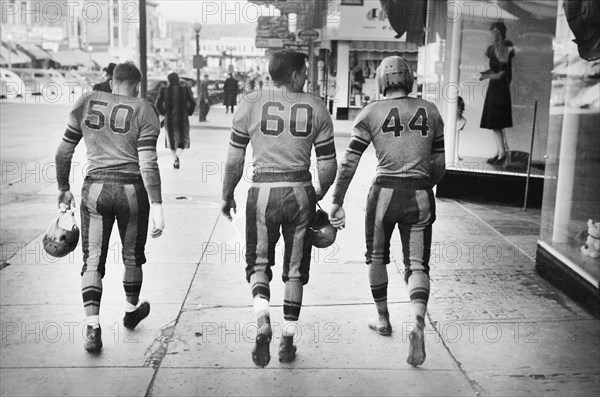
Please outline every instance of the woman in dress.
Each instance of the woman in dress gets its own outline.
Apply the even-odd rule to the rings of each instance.
[[[513,43],[506,39],[506,25],[502,22],[496,22],[491,25],[490,30],[494,37],[494,42],[486,49],[486,55],[489,59],[489,70],[481,74],[480,80],[490,79],[483,109],[480,128],[492,129],[497,147],[497,152],[495,156],[486,161],[490,164],[502,164],[506,159],[508,148],[504,129],[513,126],[512,121],[512,117],[510,89],[510,84],[512,77],[512,59],[515,54]]]

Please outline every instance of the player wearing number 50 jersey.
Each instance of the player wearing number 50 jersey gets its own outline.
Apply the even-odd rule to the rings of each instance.
[[[414,324],[414,328],[409,336],[410,348],[407,362],[412,365],[420,365],[425,361],[424,322],[429,294],[429,264],[432,224],[435,219],[435,203],[432,187],[440,181],[445,171],[443,121],[435,105],[422,99],[408,97],[413,85],[412,71],[404,58],[395,56],[383,59],[377,71],[377,80],[380,91],[387,99],[371,103],[361,110],[354,123],[353,133],[336,179],[330,216],[332,225],[341,228],[345,223],[345,215],[342,206],[347,189],[365,149],[373,142],[378,162],[376,177],[368,195],[365,222],[366,246],[366,261],[369,266],[369,282],[378,315],[368,326],[381,335],[390,335],[392,331],[387,304],[388,275],[386,266],[390,261],[390,240],[396,224],[399,228],[402,244],[406,280],[408,287]]]
[[[143,275],[141,265],[146,262],[145,247],[151,207],[153,224],[152,237],[160,236],[164,227],[162,211],[161,182],[157,160],[156,145],[160,130],[158,114],[151,104],[145,100],[137,98],[139,85],[142,76],[138,68],[131,63],[122,63],[116,67],[111,81],[112,93],[96,91],[81,97],[75,104],[69,116],[68,125],[56,154],[57,176],[59,190],[58,203],[63,208],[76,204],[70,189],[69,178],[72,157],[76,146],[83,137],[87,149],[88,167],[83,186],[81,206],[83,259],[82,278],[82,293],[87,327],[84,348],[91,352],[98,352],[102,347],[99,313],[102,290],[102,282],[113,224],[116,219],[122,243],[122,252],[125,269],[122,283],[126,294],[124,326],[131,330],[149,314],[150,306],[146,301],[138,305]]]
[[[323,197],[334,180],[337,166],[331,117],[321,99],[302,91],[306,80],[306,56],[291,49],[274,52],[269,63],[269,72],[276,87],[248,95],[240,104],[233,121],[224,182],[222,213],[231,220],[230,211],[236,209],[234,190],[242,175],[247,145],[252,144],[254,173],[246,204],[246,274],[254,300],[254,310],[258,320],[258,331],[252,357],[257,366],[265,367],[270,359],[269,346],[272,335],[269,311],[271,268],[275,263],[275,246],[282,232],[285,246],[282,280],[286,283],[283,308],[285,321],[279,352],[279,361],[288,362],[294,360],[296,347],[292,344],[302,304],[303,285],[308,282],[311,250],[311,234],[307,231],[315,215],[315,203]],[[318,185],[313,187],[309,170],[313,146],[317,161]]]

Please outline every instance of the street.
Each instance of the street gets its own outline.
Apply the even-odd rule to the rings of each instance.
[[[101,313],[104,347],[100,355],[89,355],[83,348],[83,314],[80,291],[81,247],[62,259],[49,257],[41,247],[41,236],[56,212],[56,191],[53,156],[65,128],[69,105],[0,103],[2,172],[1,215],[3,264],[0,273],[0,317],[2,325],[0,365],[1,395],[137,395],[141,396],[192,395],[327,395],[347,395],[578,396],[596,395],[600,389],[600,328],[597,320],[535,273],[534,258],[540,223],[539,211],[438,199],[431,260],[432,291],[426,330],[427,359],[421,368],[407,366],[409,302],[404,282],[400,239],[394,234],[388,296],[394,333],[390,338],[374,334],[366,325],[367,318],[375,314],[364,259],[364,206],[376,163],[372,146],[366,151],[346,197],[347,224],[332,247],[314,251],[310,283],[306,286],[297,340],[298,358],[290,364],[277,363],[276,354],[282,323],[281,249],[278,254],[271,291],[274,332],[271,363],[262,370],[252,364],[251,354],[256,328],[249,286],[244,279],[244,211],[248,177],[235,189],[238,212],[232,224],[220,216],[221,189],[231,118],[220,105],[212,108],[206,124],[191,117],[191,148],[183,153],[180,170],[173,169],[170,151],[164,148],[164,130],[158,143],[166,226],[162,237],[148,240],[141,298],[153,304],[151,314],[134,332],[123,329],[122,260],[117,230],[113,230],[107,264]],[[71,185],[79,201],[85,166],[85,146],[77,146]],[[335,124],[338,162],[349,140],[347,125]],[[330,193],[321,203],[326,211],[331,203]]]

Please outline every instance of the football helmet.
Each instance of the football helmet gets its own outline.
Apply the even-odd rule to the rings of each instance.
[[[60,219],[67,214],[65,212],[52,221],[49,226],[43,239],[43,245],[46,252],[52,256],[57,257],[64,257],[75,249],[78,243],[80,232],[75,220],[74,214],[71,210],[70,219],[71,224],[70,228],[64,228],[70,226]]]
[[[329,220],[328,214],[324,211],[322,209],[318,209],[315,216],[313,222],[310,227],[310,232],[312,235],[312,246],[319,248],[324,248],[328,247],[332,245],[336,238],[337,233],[337,229],[332,226]]]
[[[388,88],[404,88],[408,93],[412,92],[414,80],[413,74],[408,62],[405,58],[398,56],[391,56],[383,59],[377,69],[376,78],[380,94],[385,95]]]

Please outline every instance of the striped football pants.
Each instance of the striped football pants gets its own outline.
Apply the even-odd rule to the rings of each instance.
[[[366,262],[387,265],[390,261],[390,239],[397,224],[400,234],[403,253],[403,261],[405,268],[405,278],[407,282],[413,272],[420,271],[428,275],[430,269],[429,264],[431,249],[432,225],[435,220],[435,199],[431,188],[418,188],[392,183],[382,182],[378,179],[370,190],[367,201],[365,227],[367,251],[366,256]]]
[[[256,183],[249,189],[246,210],[246,277],[251,286],[252,296],[270,300],[270,289],[269,284],[273,276],[271,267],[275,265],[275,247],[282,232],[284,243],[284,253],[282,279],[286,284],[283,307],[284,317],[287,321],[298,321],[302,302],[303,285],[308,284],[311,257],[312,241],[308,228],[315,215],[316,195],[311,182],[270,182],[268,183]]]
[[[109,248],[109,241],[114,222],[116,219],[122,245],[121,250],[125,266],[141,266],[146,260],[144,251],[147,237],[150,206],[146,190],[140,175],[119,174],[113,173],[89,176],[85,178],[82,193],[82,201],[80,210],[82,222],[82,242],[84,257],[84,264],[81,273],[98,271],[103,277],[105,272],[105,265]]]

